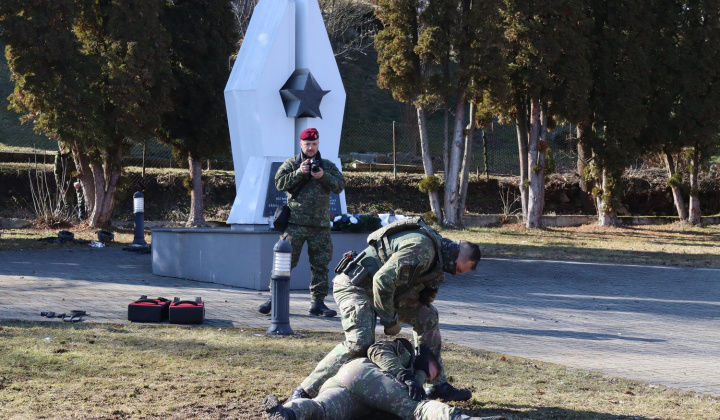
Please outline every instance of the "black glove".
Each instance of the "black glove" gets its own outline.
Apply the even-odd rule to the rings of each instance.
[[[427,287],[427,285],[424,289],[419,292],[419,302],[424,305],[429,307],[431,303],[435,300],[438,292],[438,287]]]
[[[407,386],[408,390],[408,394],[410,398],[418,402],[428,398],[425,391],[421,384],[415,379],[413,374],[411,370],[402,370],[396,377]]]
[[[415,356],[414,363],[414,370],[421,370],[425,372],[428,377],[430,376],[430,368],[429,370],[430,356],[431,356],[429,348],[425,344],[419,346],[419,353]]]

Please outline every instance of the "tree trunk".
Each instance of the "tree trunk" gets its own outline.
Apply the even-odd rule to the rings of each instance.
[[[585,124],[581,124],[577,126],[577,173],[579,177],[579,183],[580,189],[579,193],[582,207],[584,213],[593,213],[597,211],[592,197],[591,191],[593,186],[592,181],[588,181],[586,177],[585,170],[587,163],[590,160],[585,146],[583,142],[583,134],[588,132],[591,128]]]
[[[601,226],[619,226],[620,224],[617,214],[617,212],[611,202],[615,194],[614,187],[613,189],[614,183],[608,175],[607,170],[603,169],[601,180],[601,185],[603,190],[603,194],[601,194],[596,197],[598,213],[598,224]]]
[[[460,174],[459,190],[460,189],[458,206],[457,211],[457,220],[461,226],[463,223],[463,214],[464,216],[469,180],[470,167],[472,164],[472,155],[473,139],[475,128],[475,104],[471,101],[469,112],[469,122],[465,131],[465,147],[463,156],[462,167]]]
[[[542,217],[544,201],[544,180],[545,150],[539,147],[541,124],[541,108],[539,98],[534,97],[531,99],[530,122],[530,131],[528,139],[528,151],[529,181],[528,207],[526,221],[526,228],[538,228],[542,227]]]
[[[676,209],[680,220],[687,221],[688,219],[688,214],[681,192],[680,185],[673,181],[669,181],[673,196]],[[674,161],[672,155],[668,152],[664,152],[663,154],[667,169],[668,179],[674,179],[674,175],[677,173]]]
[[[446,177],[448,172],[449,158],[448,154],[449,152],[449,99],[446,104],[444,115],[444,129],[443,136],[444,134],[443,151],[443,172]]]
[[[88,217],[94,208],[95,198],[95,189],[90,187],[94,184],[92,172],[88,155],[84,153],[80,153],[78,145],[73,142],[71,146],[73,156],[80,181],[85,203],[84,204]]]
[[[527,108],[524,99],[521,95],[517,95],[515,99],[516,111],[516,126],[520,165],[520,174],[518,186],[520,191],[521,197],[522,212],[523,220],[526,220],[528,215],[528,187],[527,183],[528,179],[528,133]]]
[[[120,176],[120,164],[122,157],[122,148],[120,146],[115,150],[109,150],[107,154],[102,159],[102,165],[91,165],[90,168],[91,179],[88,185],[83,185],[84,191],[93,196],[92,208],[86,200],[86,205],[89,211],[88,222],[89,226],[94,227],[104,227],[110,224],[115,203],[115,193],[117,189],[117,183]]]
[[[425,173],[425,176],[434,176],[434,171],[430,151],[426,117],[424,109],[420,106],[416,107],[422,155],[423,165]],[[436,216],[439,223],[442,223],[443,215],[441,204],[438,191],[429,191],[428,193],[431,210]]]
[[[194,158],[191,153],[188,153],[188,160],[191,177],[191,186],[192,184],[191,197],[190,213],[186,226],[200,226],[205,225],[203,197],[203,188],[201,176],[202,170],[201,160],[198,158]]]
[[[457,217],[459,200],[458,190],[460,165],[460,161],[464,137],[463,136],[465,108],[465,102],[462,98],[460,94],[456,103],[456,112],[453,130],[453,137],[449,149],[450,161],[448,168],[448,172],[445,177],[444,206],[444,212],[445,216],[444,225],[450,227],[454,227],[458,225]]]
[[[689,208],[689,213],[688,222],[693,225],[701,223],[701,212],[699,194],[699,189],[698,176],[700,161],[700,156],[698,150],[697,143],[696,141],[696,146],[693,150],[690,175],[690,185]]]

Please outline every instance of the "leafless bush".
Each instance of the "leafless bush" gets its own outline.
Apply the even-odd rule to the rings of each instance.
[[[35,220],[38,225],[50,227],[56,227],[65,226],[70,224],[70,211],[63,205],[62,198],[63,191],[50,184],[46,170],[39,165],[36,152],[34,165],[32,167],[29,162],[27,169],[30,185],[32,204]],[[65,175],[64,172],[62,175],[64,180]]]

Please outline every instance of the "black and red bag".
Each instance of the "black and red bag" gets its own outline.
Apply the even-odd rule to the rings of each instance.
[[[175,324],[200,324],[204,321],[205,313],[204,303],[200,297],[196,297],[195,300],[181,300],[175,297],[169,308],[169,322]]]
[[[131,302],[128,306],[128,320],[135,322],[161,322],[167,320],[169,316],[169,308],[171,300],[160,297],[153,299],[148,299],[146,295],[142,295],[138,300]]]

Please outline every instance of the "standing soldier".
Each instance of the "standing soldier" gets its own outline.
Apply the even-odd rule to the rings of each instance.
[[[409,341],[403,338],[399,338],[393,341],[379,341],[369,348],[367,358],[356,358],[342,366],[336,375],[327,381],[321,388],[318,396],[313,399],[299,398],[281,405],[275,395],[270,394],[262,401],[269,420],[306,420],[355,419],[375,414],[377,410],[393,414],[402,419],[431,420],[499,420],[504,417],[471,417],[444,403],[427,399],[421,384],[428,380],[432,380],[438,373],[438,363],[426,347],[422,345],[417,355]]]
[[[319,132],[314,128],[308,128],[301,132],[299,142],[301,151],[298,155],[287,159],[280,167],[275,176],[275,185],[278,191],[287,191],[290,216],[287,227],[280,239],[288,241],[292,245],[291,268],[296,267],[304,242],[308,243],[308,253],[311,270],[311,279],[310,284],[311,302],[309,313],[313,315],[332,317],[338,314],[326,306],[323,299],[329,294],[328,267],[333,251],[330,230],[329,205],[330,192],[338,194],[345,188],[345,180],[339,169],[330,161],[322,158],[319,149]],[[257,307],[260,313],[267,314],[271,312],[271,299]]]
[[[450,401],[469,400],[473,394],[468,390],[455,388],[448,383],[441,359],[441,341],[437,309],[432,304],[437,293],[439,284],[444,281],[444,273],[462,274],[475,269],[481,257],[478,245],[465,241],[454,242],[444,238],[420,218],[409,218],[388,225],[370,234],[367,241],[369,246],[345,266],[339,265],[336,271],[333,293],[341,312],[345,341],[339,344],[319,362],[316,368],[293,393],[290,399],[315,397],[326,380],[333,376],[342,365],[353,358],[364,356],[375,339],[376,317],[380,320],[386,334],[397,335],[401,329],[400,321],[412,325],[416,345],[426,345],[437,359],[440,371],[427,392],[429,398]]]

